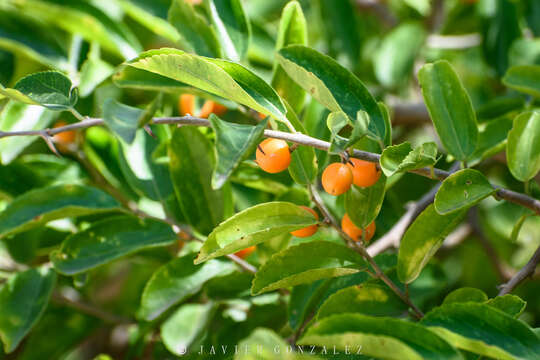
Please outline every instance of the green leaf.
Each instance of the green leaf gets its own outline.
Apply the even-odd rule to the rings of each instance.
[[[198,292],[206,282],[214,277],[226,275],[234,271],[235,267],[232,263],[218,260],[212,260],[198,266],[193,264],[194,254],[190,254],[175,259],[161,267],[154,273],[146,285],[142,294],[141,303],[137,316],[147,321],[151,321],[157,318],[171,307],[183,301],[192,295]]]
[[[217,226],[208,237],[201,248],[199,255],[196,260],[197,264],[213,258],[233,253],[245,248],[265,241],[273,238],[278,235],[287,233],[317,223],[315,217],[308,211],[294,204],[285,202],[270,202],[254,206],[238,213]]]
[[[496,189],[491,185],[486,177],[479,171],[471,169],[463,169],[452,174],[444,180],[435,197],[434,204],[436,210],[439,214],[444,215],[468,208],[476,204],[485,198],[496,192]]]
[[[40,226],[52,220],[68,217],[73,217],[97,213],[107,212],[118,210],[119,204],[107,194],[97,189],[79,185],[59,185],[49,187],[41,188],[29,191],[14,199],[0,214],[0,238],[10,234],[28,230],[35,227]]]
[[[434,332],[439,334],[456,347],[481,355],[498,359],[538,359],[540,355],[540,340],[526,324],[513,318],[509,315],[486,304],[469,302],[467,303],[455,303],[442,306],[431,311],[422,319],[421,323],[429,327]]]
[[[122,104],[111,98],[108,98],[103,105],[103,119],[106,125],[124,141],[129,144],[133,143],[140,119],[144,116],[145,112],[144,110],[123,104]]]
[[[380,83],[387,87],[393,87],[404,84],[407,80],[411,76],[415,59],[424,42],[425,36],[425,32],[424,27],[416,23],[405,23],[400,25],[390,32],[383,40],[378,50],[376,51],[373,63],[376,76]],[[408,44],[405,48],[401,44]]]
[[[42,267],[41,268],[33,269],[18,273],[9,279],[0,289],[0,307],[2,310],[0,313],[0,337],[4,345],[4,350],[8,353],[13,352],[22,340],[41,317],[47,306],[56,281],[56,275],[50,268]]]
[[[522,314],[526,307],[527,303],[519,297],[510,293],[487,300],[487,305],[491,306],[500,310],[515,318],[517,318]]]
[[[347,275],[360,272],[363,268],[365,263],[361,255],[346,247],[335,243],[324,241],[314,241],[292,246],[276,254],[260,267],[255,276],[251,291],[253,295],[278,289],[313,282],[317,280]]]
[[[513,66],[507,71],[503,79],[503,83],[510,88],[531,95],[540,99],[540,65],[522,65],[520,66]]]
[[[272,330],[263,328],[257,328],[246,338],[241,341],[238,345],[238,349],[243,349],[235,353],[234,360],[292,360],[302,355],[287,351],[288,344]]]
[[[353,122],[351,122],[346,114],[341,111],[329,113],[327,120],[327,125],[330,130],[332,135],[331,140],[331,145],[328,151],[331,154],[340,154],[356,143],[367,133],[370,120],[368,115],[365,111],[359,110]],[[349,124],[353,129],[349,138],[345,138],[339,135],[339,132]]]
[[[59,72],[53,71],[45,71],[28,75],[17,82],[13,90],[27,97],[31,101],[23,101],[27,103],[38,104],[52,110],[65,110],[73,107],[77,101],[77,92],[74,88],[73,90],[71,80]],[[3,92],[8,96],[20,101],[24,99],[12,96],[12,92]]]
[[[76,0],[65,0],[61,1],[53,0],[29,0],[22,2],[17,2],[16,6],[18,11],[28,16],[33,16],[53,27],[58,27],[70,33],[77,34],[89,41],[97,41],[104,48],[127,59],[135,57],[142,49],[142,48],[136,37],[125,24],[110,17],[98,7],[89,2]]]
[[[390,290],[387,286],[368,282],[343,289],[330,296],[322,305],[317,314],[317,320],[333,315],[345,313],[359,313],[376,316],[397,316],[407,311],[407,307],[398,296]]]
[[[34,105],[29,105],[14,101],[9,101],[4,107],[0,114],[0,132],[2,131],[39,130],[43,129],[50,125],[55,116],[54,112],[43,107]],[[29,145],[36,141],[36,137],[27,136],[29,137],[10,137],[0,139],[0,158],[3,165],[9,164]]]
[[[345,209],[351,220],[360,228],[365,228],[376,219],[381,209],[385,194],[386,177],[383,174],[373,186],[367,187],[359,187],[353,184],[350,189],[345,195]]]
[[[141,89],[139,90],[157,91],[175,94],[181,92],[192,92],[194,89],[190,87],[186,84],[176,80],[150,72],[132,67],[124,65],[119,68],[119,72],[118,72],[112,76],[113,82],[119,87]]]
[[[171,178],[180,207],[189,224],[195,227],[201,234],[209,234],[213,228],[223,220],[227,204],[226,191],[231,191],[227,188],[213,190],[211,186],[212,171],[214,167],[213,151],[209,142],[197,128],[185,126],[175,129],[169,146],[170,168]]]
[[[540,112],[535,111],[533,112],[526,112],[519,115],[514,119],[513,128],[508,134],[507,147],[506,152],[509,170],[515,178],[521,181],[528,181],[534,177],[540,170]]]
[[[192,4],[187,1],[179,0],[172,0],[171,6],[169,10],[168,17],[169,22],[177,31],[181,37],[180,42],[191,52],[201,55],[211,57],[222,57],[222,52],[218,37],[214,29],[209,25],[204,17],[196,11]]]
[[[433,142],[427,142],[418,147],[413,150],[409,142],[405,142],[398,145],[390,146],[384,149],[380,159],[381,168],[385,175],[389,177],[398,172],[404,172],[429,166],[433,166],[437,161],[437,145]]]
[[[212,302],[205,304],[187,304],[180,307],[160,326],[160,334],[167,349],[172,353],[178,356],[185,355],[190,345],[198,340],[203,334],[212,314],[213,306]]]
[[[468,287],[464,287],[455,290],[450,293],[444,298],[443,305],[446,305],[451,303],[466,302],[484,302],[488,300],[487,296],[482,290],[474,288]]]
[[[120,5],[126,14],[154,33],[174,42],[178,42],[180,36],[178,32],[167,20],[167,13],[169,10],[171,4],[171,0],[139,0],[135,1],[131,0],[120,0]]]
[[[508,116],[503,116],[489,121],[478,134],[478,141],[476,149],[468,162],[469,166],[474,166],[483,160],[496,154],[504,150],[508,134],[512,127],[513,123],[512,118]]]
[[[264,114],[272,116],[278,120],[286,122],[286,110],[278,95],[266,82],[242,65],[225,60],[206,58],[174,49],[163,48],[159,50],[152,50],[143,53],[136,59],[125,64],[127,66],[142,70],[181,82],[244,105]],[[147,84],[155,84],[155,79]]]
[[[416,279],[423,268],[438,249],[447,235],[459,224],[465,215],[465,211],[459,211],[446,215],[440,215],[436,212],[433,204],[431,204],[420,214],[407,230],[403,237],[399,247],[397,270],[399,280],[404,283],[410,283]]]
[[[63,242],[60,249],[51,253],[51,259],[57,271],[68,276],[82,273],[125,256],[147,248],[170,245],[177,239],[176,235],[168,224],[163,222],[149,219],[143,220],[132,217],[123,216],[110,218],[98,222],[86,229],[70,236]]]
[[[307,47],[298,45],[292,45],[281,49],[278,54],[279,63],[291,78],[313,97],[333,112],[338,111],[343,111],[352,119],[356,119],[358,110],[364,110],[370,117],[368,132],[371,137],[380,140],[385,140],[386,128],[383,116],[375,100],[360,80],[353,74],[329,57]]]
[[[418,79],[422,88],[422,92],[428,111],[443,145],[450,154],[460,161],[466,160],[474,151],[476,147],[478,130],[475,116],[469,96],[452,67],[447,61],[442,60],[431,64],[423,65],[418,74]]]
[[[100,57],[99,46],[97,43],[93,43],[88,57],[81,67],[80,74],[79,93],[82,98],[86,97],[92,94],[97,86],[114,74],[115,70],[113,66],[107,62],[103,61]]]
[[[256,126],[236,124],[224,121],[212,113],[209,118],[216,135],[215,155],[217,160],[212,176],[212,188],[217,189],[221,188],[241,162],[252,155],[260,140],[267,124],[267,120],[262,121]]]
[[[302,11],[301,5],[296,1],[290,1],[283,9],[281,16],[276,43],[276,51],[286,46],[296,44],[301,45],[307,45],[307,27],[306,20]],[[280,65],[275,64],[274,68],[274,72],[272,80],[272,85],[279,95],[289,103],[295,112],[299,113],[304,105],[305,97],[305,91],[296,83],[290,78]]]
[[[386,359],[412,359],[416,360],[425,359],[462,359],[459,353],[449,344],[445,340],[421,325],[407,321],[392,318],[365,316],[367,315],[345,313],[324,318],[308,329],[308,330],[298,343],[302,345],[309,345],[326,346],[330,349],[334,346],[341,351],[348,347],[351,353],[356,353],[360,346],[362,355]]]
[[[240,0],[204,0],[209,17],[222,48],[224,57],[234,61],[239,61],[243,59],[247,53],[250,41],[251,33],[250,25]]]

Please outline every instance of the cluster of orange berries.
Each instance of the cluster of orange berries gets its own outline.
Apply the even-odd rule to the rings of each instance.
[[[337,196],[347,192],[353,184],[360,187],[369,187],[374,185],[379,180],[380,174],[374,163],[369,162],[354,158],[350,158],[347,163],[332,163],[325,169],[322,175],[322,184],[325,191],[332,195]],[[287,169],[291,161],[291,153],[287,143],[283,140],[270,138],[264,140],[258,145],[256,153],[256,161],[262,170],[271,173],[277,173]],[[363,240],[367,242],[372,238],[375,232],[375,223],[371,222],[365,229],[358,228],[351,220],[347,213],[345,214],[341,222],[342,230],[355,241]],[[299,237],[305,237],[313,235],[317,230],[317,225],[311,225],[311,226],[298,230],[292,232],[293,235]],[[318,217],[312,209],[306,208],[315,215],[318,220]]]
[[[213,113],[218,116],[224,115],[227,111],[227,107],[224,106],[211,100],[206,100],[198,113],[196,113],[196,97],[191,94],[182,94],[179,98],[178,107],[180,115],[184,116],[187,115],[196,116],[202,118],[208,118],[209,115]]]

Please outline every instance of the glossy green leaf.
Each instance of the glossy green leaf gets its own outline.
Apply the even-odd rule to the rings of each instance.
[[[527,303],[519,297],[510,293],[487,300],[487,305],[491,306],[500,310],[515,318],[517,318],[522,314],[526,307]]]
[[[160,326],[160,334],[167,349],[172,353],[178,356],[185,355],[191,344],[199,339],[203,334],[212,314],[213,304],[209,303],[206,304],[187,304],[180,307]]]
[[[431,311],[422,319],[421,323],[440,335],[456,347],[481,355],[498,359],[536,359],[540,357],[540,340],[526,324],[497,309],[485,304],[470,302],[466,303],[455,303],[442,306]]]
[[[443,215],[468,208],[476,204],[485,198],[495,193],[496,189],[491,185],[486,177],[479,171],[471,169],[463,169],[452,174],[444,180],[435,197],[434,204],[437,213]]]
[[[409,142],[405,142],[398,145],[390,146],[384,149],[380,159],[381,168],[386,176],[391,176],[398,172],[403,172],[434,165],[437,160],[437,145],[433,142],[427,142],[418,147],[413,149]]]
[[[0,313],[0,337],[4,345],[4,350],[8,353],[13,352],[22,340],[41,317],[47,306],[56,281],[56,274],[50,268],[42,267],[18,273],[10,278],[0,289],[0,307],[2,310]]]
[[[469,96],[451,65],[446,61],[442,60],[431,64],[423,65],[418,74],[418,79],[422,88],[422,92],[428,111],[443,145],[449,153],[459,160],[464,161],[473,153],[476,147],[478,130],[475,116]]]
[[[65,240],[59,250],[51,253],[51,260],[56,270],[61,273],[67,275],[79,274],[99,266],[144,249],[169,245],[175,241],[177,237],[168,224],[159,221],[147,219],[143,221],[137,218],[124,216],[122,217],[114,217],[95,223],[88,228],[72,235]]]
[[[307,47],[298,45],[292,45],[281,49],[278,54],[279,63],[291,78],[302,87],[308,93],[318,101],[332,111],[343,111],[352,119],[356,119],[358,110],[364,110],[370,117],[368,132],[371,137],[381,140],[385,140],[386,128],[383,116],[375,100],[364,85],[358,78],[329,57]]]
[[[216,164],[212,176],[212,188],[217,189],[221,188],[241,162],[253,154],[257,145],[261,138],[267,124],[267,120],[262,121],[256,126],[236,124],[224,121],[220,119],[212,113],[209,118],[213,129],[216,135],[216,143],[215,148]]]
[[[40,226],[52,220],[68,217],[73,217],[96,213],[107,212],[118,210],[119,204],[107,194],[97,189],[79,185],[59,185],[49,187],[41,188],[29,191],[14,199],[0,214],[0,237],[19,232],[28,230],[35,227]]]
[[[302,45],[307,45],[307,27],[306,20],[302,11],[301,5],[296,1],[290,1],[283,9],[281,16],[276,43],[276,51],[286,46],[295,44]],[[305,91],[299,85],[290,78],[280,65],[276,64],[274,67],[274,72],[272,80],[272,85],[279,95],[289,103],[296,113],[302,110],[306,96]]]
[[[254,206],[238,213],[217,226],[208,237],[203,245],[197,258],[195,263],[200,263],[213,258],[233,253],[245,248],[265,241],[273,238],[278,235],[287,233],[317,223],[315,217],[308,211],[294,204],[285,202],[270,202]]]
[[[92,94],[97,86],[114,74],[115,70],[113,66],[100,58],[99,45],[93,43],[88,57],[81,67],[80,73],[79,94],[82,97],[86,97]]]
[[[174,49],[165,48],[158,50],[153,50],[142,53],[137,59],[126,63],[127,66],[142,70],[181,82],[211,93],[247,106],[266,115],[272,116],[279,120],[286,122],[285,107],[276,93],[266,82],[246,68],[239,64],[225,60],[206,58]]]
[[[112,77],[114,83],[119,87],[140,89],[141,90],[157,91],[176,94],[179,92],[186,92],[194,90],[189,85],[165,76],[128,66],[125,65],[120,67],[118,72]]]
[[[170,168],[171,178],[180,207],[186,219],[198,231],[204,234],[210,233],[214,227],[224,219],[227,204],[226,193],[230,189],[224,188],[214,191],[211,186],[211,179],[215,161],[211,145],[204,135],[197,128],[185,126],[175,129],[169,146]]]
[[[25,101],[19,96],[12,96],[13,92],[9,89],[3,90],[4,94],[17,100],[32,104],[38,104],[43,106],[52,110],[64,110],[73,107],[77,101],[77,91],[72,88],[72,84],[70,80],[60,72],[52,71],[45,71],[28,75],[17,82],[13,90],[31,101]]]
[[[367,315],[345,313],[331,316],[324,318],[308,329],[304,336],[300,339],[299,344],[308,345],[326,346],[331,349],[334,345],[338,350],[344,350],[347,345],[351,353],[356,353],[360,345],[362,355],[378,358],[399,360],[404,359],[453,359],[457,360],[462,358],[458,351],[454,348],[441,337],[421,325],[407,321],[392,318],[365,316]]]
[[[434,254],[438,250],[446,236],[461,222],[465,215],[465,211],[457,211],[447,215],[441,215],[436,212],[433,204],[431,204],[420,214],[407,230],[401,241],[398,256],[397,273],[400,281],[404,283],[410,283],[416,279],[423,268]]]
[[[247,53],[248,48],[250,41],[251,31],[249,22],[243,8],[241,0],[204,0],[210,21],[214,29],[222,49],[224,57],[234,61],[239,61],[243,59]]]
[[[276,254],[260,267],[255,276],[251,291],[254,295],[282,288],[313,282],[317,280],[353,274],[362,271],[365,264],[362,256],[345,246],[330,242],[324,241],[312,241],[287,248]]]
[[[270,329],[262,328],[257,328],[246,338],[241,341],[238,345],[238,349],[243,349],[235,353],[234,360],[291,360],[299,358],[301,355],[286,350],[288,345],[280,336]]]
[[[528,181],[534,177],[540,170],[540,112],[535,111],[533,112],[526,112],[521,114],[514,119],[513,128],[508,134],[507,147],[506,152],[509,170],[515,178],[521,181]]]
[[[0,114],[0,132],[3,131],[40,130],[48,127],[52,122],[55,116],[54,112],[43,107],[35,105],[29,105],[15,101],[10,101],[5,105]],[[10,163],[28,146],[38,139],[35,137],[10,137],[0,139],[0,159],[2,164],[6,165]]]
[[[167,21],[167,14],[171,4],[171,0],[120,0],[120,4],[122,8],[126,13],[128,15],[151,31],[171,41],[176,42],[179,40],[180,36],[179,32]]]
[[[388,87],[393,87],[404,84],[406,81],[411,76],[415,59],[424,42],[425,36],[425,32],[424,27],[416,23],[405,23],[400,25],[393,30],[385,37],[376,53],[373,61],[374,65],[375,74],[380,83]],[[405,48],[401,44],[408,44]]]
[[[474,288],[468,287],[463,287],[465,288],[460,288],[453,291],[447,295],[444,299],[443,303],[444,305],[452,303],[465,302],[484,302],[488,300],[487,296],[482,290]]]
[[[183,301],[192,295],[198,292],[207,281],[217,276],[222,276],[230,273],[234,271],[235,267],[232,263],[219,260],[212,260],[200,265],[193,265],[194,254],[189,254],[175,259],[161,267],[156,271],[146,285],[142,294],[141,303],[138,313],[138,317],[147,321],[151,321],[157,318],[171,307]]]
[[[535,97],[540,98],[540,65],[522,65],[510,67],[503,78],[503,83],[508,87]]]
[[[222,57],[222,52],[221,47],[216,32],[208,23],[205,18],[194,9],[193,5],[187,1],[177,0],[173,0],[168,14],[169,23],[175,28],[180,35],[182,45],[192,52],[200,55],[212,57]]]
[[[17,10],[29,16],[33,16],[48,24],[62,29],[70,33],[77,34],[89,41],[98,41],[102,47],[126,59],[136,56],[142,49],[142,48],[136,37],[124,23],[116,21],[98,7],[93,5],[91,2],[75,0],[29,0],[22,2],[17,2]]]
[[[317,314],[318,320],[332,315],[346,313],[359,313],[367,315],[380,316],[398,316],[407,310],[407,307],[398,296],[390,290],[387,286],[368,282],[360,285],[348,287],[337,292],[329,297],[321,306]]]
[[[382,174],[377,182],[373,186],[367,187],[359,187],[353,184],[350,189],[345,195],[345,209],[351,220],[360,228],[365,228],[376,219],[381,209],[385,194],[386,177]]]

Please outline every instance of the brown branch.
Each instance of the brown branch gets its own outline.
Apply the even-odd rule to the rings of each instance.
[[[107,312],[93,305],[77,301],[72,300],[56,292],[54,292],[51,297],[52,301],[60,305],[66,306],[74,309],[102,320],[105,322],[115,324],[125,324],[134,323],[135,321],[131,319],[119,316],[112,313]]]
[[[355,241],[351,238],[342,230],[340,226],[330,213],[324,204],[316,188],[312,184],[309,188],[313,201],[322,213],[329,221],[331,225],[339,234],[345,242],[348,247],[357,252],[365,259],[374,271],[376,273],[371,273],[372,276],[381,280],[406,304],[412,309],[414,316],[420,319],[424,316],[422,312],[398,286],[392,282],[392,281],[381,269],[372,257],[368,253],[365,248],[361,243]]]
[[[302,145],[328,151],[331,143],[300,133],[290,133],[272,130],[264,130],[264,136],[268,137],[281,139]],[[88,119],[81,122],[51,129],[32,131],[0,132],[0,138],[11,136],[40,136],[42,131],[46,131],[49,135],[54,135],[62,132],[75,130],[104,125],[103,119]],[[540,201],[524,194],[500,187],[494,185],[497,189],[496,196],[505,200],[516,203],[529,209],[540,215]],[[152,124],[175,124],[210,127],[209,120],[188,116],[183,117],[166,117],[154,118]],[[409,171],[430,178],[439,180],[443,180],[450,175],[450,172],[435,168],[433,171],[434,177],[432,177],[432,169],[428,167]],[[354,149],[353,156],[366,161],[378,163],[380,158],[379,154]]]
[[[537,266],[540,262],[540,245],[533,255],[524,267],[513,276],[507,283],[503,284],[499,287],[500,289],[499,296],[507,294],[511,292],[523,281],[527,278],[534,275]]]

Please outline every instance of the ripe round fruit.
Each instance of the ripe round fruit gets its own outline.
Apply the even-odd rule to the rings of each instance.
[[[190,94],[182,94],[179,98],[178,106],[179,114],[182,116],[190,115],[193,116],[195,115],[195,111],[196,99],[194,95]]]
[[[342,219],[341,224],[342,230],[350,237],[355,241],[365,240],[365,242],[369,242],[375,234],[376,227],[374,220],[363,230],[355,225],[347,214],[345,214]],[[365,239],[363,237],[363,231],[366,230]]]
[[[336,196],[345,193],[350,187],[353,181],[353,176],[351,171],[347,165],[340,163],[333,163],[327,166],[322,175],[322,185],[326,192],[332,195]]]
[[[287,169],[291,161],[291,156],[289,147],[285,141],[278,139],[269,138],[261,142],[258,146],[256,152],[256,162],[261,168],[263,170],[269,173],[278,173]]]
[[[235,255],[243,259],[244,259],[247,257],[256,250],[256,246],[250,246],[235,253],[234,255]]]
[[[75,142],[76,136],[76,132],[74,131],[66,131],[57,134],[53,136],[53,141],[60,144],[65,145],[67,145]],[[68,125],[66,122],[60,121],[54,125],[54,128],[62,127]]]
[[[207,118],[209,115],[213,113],[217,116],[221,116],[226,113],[228,109],[224,106],[211,100],[207,100],[203,105],[200,111],[199,116],[199,117],[203,118]]]
[[[351,171],[353,175],[353,182],[356,186],[363,187],[369,187],[373,185],[377,182],[380,177],[380,171],[377,170],[375,163],[369,162],[354,158],[349,158],[352,163],[347,163],[347,165]]]
[[[296,230],[291,232],[291,235],[302,238],[311,236],[316,233],[318,229],[318,225],[317,224],[313,224],[304,228]],[[304,206],[299,206],[302,208],[312,213],[317,220],[319,219],[318,214],[312,209],[308,207]]]

